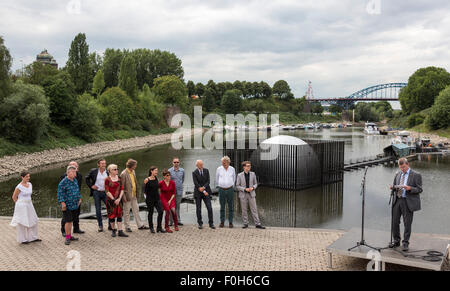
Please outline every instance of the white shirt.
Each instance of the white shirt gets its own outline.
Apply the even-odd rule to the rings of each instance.
[[[18,200],[24,201],[27,200],[31,200],[32,190],[32,184],[28,182],[28,184],[27,182],[28,188],[23,186],[22,184],[19,184],[15,187],[20,190],[19,194],[18,195]]]
[[[228,166],[228,167],[227,171],[223,166],[221,166],[217,168],[216,175],[216,186],[217,186],[221,188],[226,188],[233,187],[235,184],[236,177],[235,170],[232,166]]]
[[[95,186],[97,186],[97,190],[95,191],[105,191],[105,179],[108,177],[106,169],[102,174],[100,170],[98,170],[97,178],[96,179]]]

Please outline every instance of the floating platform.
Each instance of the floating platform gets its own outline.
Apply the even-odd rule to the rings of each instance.
[[[364,238],[366,243],[371,246],[376,248],[380,248],[379,255],[379,259],[382,265],[382,270],[384,270],[385,263],[389,263],[438,271],[442,270],[443,263],[447,259],[450,245],[450,236],[442,235],[412,233],[410,241],[410,248],[408,252],[401,252],[401,248],[391,249],[382,249],[387,247],[390,241],[390,232],[376,230],[366,229]],[[361,239],[361,228],[353,228],[340,238],[326,248],[329,256],[329,267],[332,268],[332,255],[335,254],[343,256],[366,259],[370,259],[375,251],[366,246],[359,246],[349,251],[349,249],[356,245]],[[429,250],[437,251],[443,254],[440,261],[428,261],[421,258],[426,255]]]

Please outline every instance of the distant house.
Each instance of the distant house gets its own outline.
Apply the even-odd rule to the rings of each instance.
[[[195,100],[201,98],[197,95],[192,95],[191,98]]]
[[[55,67],[57,70],[58,66],[58,65],[56,61],[53,57],[53,56],[48,53],[46,49],[44,49],[41,53],[37,55],[36,60],[38,62]]]

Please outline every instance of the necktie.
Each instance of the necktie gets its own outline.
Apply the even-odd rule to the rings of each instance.
[[[397,197],[399,198],[403,197],[402,196],[403,189],[398,189],[397,192]],[[403,185],[404,183],[405,178],[405,174],[403,173],[402,172],[400,183],[400,185]]]
[[[200,175],[203,176],[203,172],[204,171],[200,170]]]

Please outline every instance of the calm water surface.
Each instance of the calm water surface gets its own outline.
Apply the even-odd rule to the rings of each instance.
[[[300,191],[291,191],[260,187],[257,191],[257,202],[261,220],[268,226],[327,228],[332,229],[347,229],[360,226],[361,204],[360,188],[363,170],[345,172],[343,182],[316,187]],[[450,157],[428,156],[418,161],[411,162],[411,167],[419,171],[423,178],[422,210],[414,214],[413,231],[421,232],[450,234]],[[204,160],[205,165],[210,171],[213,186],[216,169],[220,164],[221,150],[175,150],[168,144],[134,152],[115,155],[106,157],[108,163],[118,164],[120,169],[124,168],[126,160],[131,157],[138,161],[137,177],[140,182],[147,176],[148,168],[152,165],[159,167],[160,171],[171,166],[171,158],[178,155],[186,172],[185,190],[193,190],[191,173],[195,168],[195,160],[200,159]],[[380,165],[369,168],[367,175],[366,196],[366,227],[389,231],[390,224],[389,186],[398,167],[391,165]],[[390,136],[365,136],[360,128],[348,128],[346,129],[324,129],[316,131],[283,131],[279,134],[288,134],[306,138],[344,140],[345,144],[345,161],[356,160],[382,153],[382,149],[390,143]],[[64,173],[64,167],[33,174],[31,180],[34,189],[33,202],[39,217],[51,217],[60,216],[56,199],[56,191],[60,176]],[[0,183],[0,215],[12,216],[14,208],[11,196],[15,186],[20,182],[17,178]],[[182,203],[181,208],[182,221],[186,223],[196,223],[195,205],[190,203]],[[83,212],[94,210],[93,199],[89,197],[87,186],[83,183]],[[85,176],[91,168],[96,167],[96,160],[80,164],[80,171]],[[219,223],[219,205],[217,197],[213,202],[215,224]],[[239,224],[241,220],[238,199],[236,199],[235,221]],[[203,221],[208,219],[204,208]],[[146,218],[146,212],[140,215]]]

